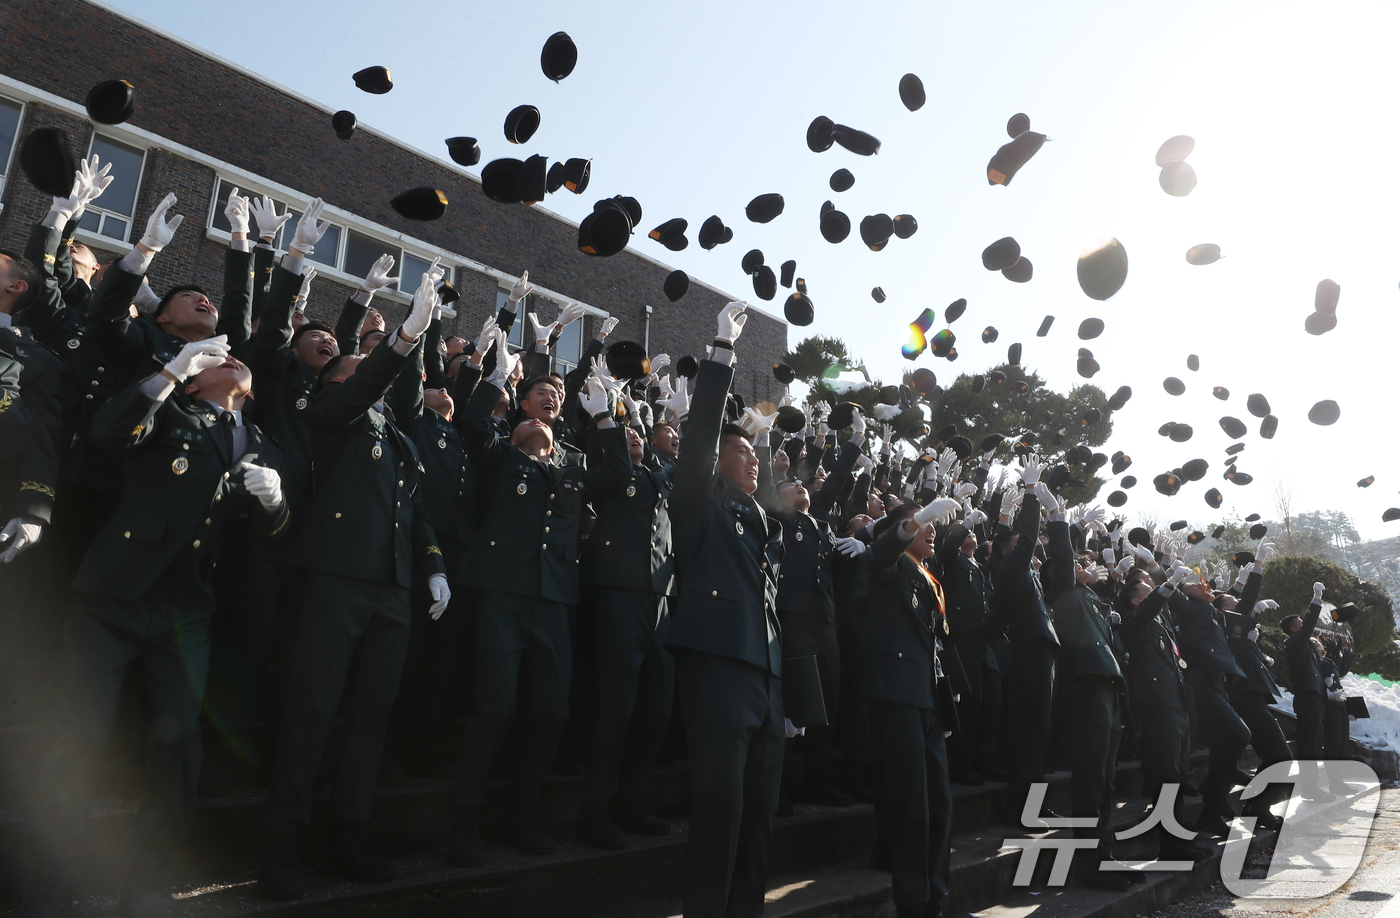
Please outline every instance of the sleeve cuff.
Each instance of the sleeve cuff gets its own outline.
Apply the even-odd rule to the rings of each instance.
[[[408,356],[417,346],[420,341],[416,338],[411,341],[405,340],[402,326],[393,333],[391,347],[393,351],[401,356]]]
[[[734,354],[732,349],[720,347],[713,347],[709,359],[714,362],[727,366],[733,366]]]
[[[126,255],[117,266],[128,274],[145,274],[147,269],[151,267],[151,260],[153,253],[145,252],[135,248],[125,254]]]
[[[297,275],[301,275],[303,271],[305,259],[303,256],[294,256],[289,253],[284,255],[281,262],[281,266],[284,270]]]
[[[249,254],[252,250],[252,244],[250,240],[245,238],[240,240],[235,239],[230,241],[229,249],[233,251],[237,251]]]
[[[174,391],[174,383],[161,373],[157,373],[142,381],[140,385],[141,392],[156,401],[163,401]]]
[[[40,225],[50,229],[58,227],[62,221],[68,220],[68,215],[55,210],[50,210],[40,222]]]
[[[350,297],[351,301],[361,306],[367,306],[372,299],[374,294],[362,288],[360,288]]]

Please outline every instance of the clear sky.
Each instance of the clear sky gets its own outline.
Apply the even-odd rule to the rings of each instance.
[[[543,205],[577,221],[603,196],[632,194],[645,210],[633,247],[757,303],[739,261],[748,248],[761,248],[772,266],[794,257],[817,308],[814,325],[790,330],[793,346],[806,334],[839,335],[873,373],[897,382],[907,324],[923,309],[966,297],[956,364],[920,357],[944,381],[1000,363],[1012,341],[1024,343],[1024,363],[1061,391],[1075,386],[1076,328],[1085,317],[1102,317],[1108,330],[1089,345],[1103,368],[1094,381],[1110,393],[1124,383],[1135,390],[1105,450],[1129,452],[1139,481],[1123,511],[1207,525],[1228,513],[1274,515],[1274,482],[1291,487],[1295,510],[1345,510],[1366,539],[1400,534],[1400,523],[1381,523],[1383,509],[1400,505],[1395,402],[1400,303],[1395,154],[1400,147],[1399,4],[1377,2],[1067,2],[935,3],[922,2],[466,3],[244,0],[236,10],[204,0],[117,0],[112,5],[327,106],[352,109],[362,122],[446,160],[446,136],[477,136],[486,162],[502,156],[592,157],[592,182],[584,197],[556,192]],[[818,207],[829,198],[857,223],[871,213],[915,214],[918,234],[874,254],[852,237],[835,247],[818,234]],[[1091,301],[1077,287],[1075,261],[1085,244],[1105,234],[1119,238],[1131,259],[1127,283],[1109,302]],[[988,186],[984,168],[1018,110],[1051,139],[1008,187]],[[1165,138],[1193,135],[1198,188],[1186,198],[1169,197],[1158,186],[1154,154]],[[805,128],[820,113],[881,138],[879,156],[807,151]],[[980,250],[1005,234],[1015,236],[1036,269],[1032,282],[1019,286],[981,268]],[[557,30],[567,31],[580,47],[577,70],[559,85],[541,75],[539,48]],[[1342,285],[1337,329],[1319,338],[1303,331],[1318,280],[1331,277]],[[1244,489],[1221,480],[1227,438],[1216,421],[1227,413],[1250,425],[1238,466],[1256,479]],[[1151,477],[1198,456],[1212,464],[1207,477],[1169,500],[1152,491]],[[524,148],[504,142],[505,113],[523,102],[540,107],[543,126]],[[677,215],[690,220],[691,248],[671,254],[643,233]],[[766,226],[748,223],[742,211],[751,197],[774,190],[785,195],[787,212]],[[359,93],[349,75],[373,63],[391,68],[396,88],[384,97]],[[1264,441],[1243,402],[1252,391],[1265,393],[1280,421],[1277,437]],[[693,240],[700,223],[714,212],[736,231],[732,242],[705,253]],[[929,102],[915,114],[901,106],[896,85],[906,71],[922,77]],[[1329,428],[1308,423],[1308,408],[1327,397],[1341,403],[1341,421]],[[1218,243],[1227,257],[1209,267],[1186,264],[1188,247]],[[1194,439],[1175,445],[1155,432],[1167,420],[1192,423]],[[842,166],[856,174],[854,189],[834,195],[827,177]],[[1167,375],[1183,379],[1187,394],[1172,398],[1161,387]],[[1212,512],[1201,496],[1219,486],[1227,504]],[[1002,331],[998,343],[983,346],[978,333],[988,323]],[[1057,316],[1048,338],[1033,335],[1046,314]],[[878,284],[890,298],[877,306],[868,293]],[[1217,384],[1232,392],[1224,404],[1210,395]]]

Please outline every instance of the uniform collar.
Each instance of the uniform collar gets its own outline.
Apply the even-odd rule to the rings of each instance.
[[[233,416],[235,428],[244,426],[243,412],[241,410],[225,409],[207,400],[202,403],[206,405],[215,412],[216,416],[221,417],[226,411]]]
[[[13,320],[11,315],[6,313],[0,312],[0,327],[9,327],[13,325]]]

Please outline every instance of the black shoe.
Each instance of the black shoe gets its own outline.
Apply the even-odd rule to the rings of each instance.
[[[391,861],[373,853],[369,840],[368,825],[362,822],[346,822],[341,825],[334,844],[332,853],[338,874],[355,882],[370,883],[388,883],[396,878],[397,870]]]
[[[118,911],[122,918],[157,918],[175,914],[178,906],[170,893],[148,889],[136,890],[128,888],[122,892]]]
[[[1233,785],[1240,786],[1247,786],[1252,779],[1251,775],[1239,769],[1236,769],[1231,779]]]
[[[1300,787],[1297,792],[1305,799],[1315,802],[1331,802],[1337,799],[1335,795],[1315,785],[1310,787]]]
[[[989,764],[985,764],[977,766],[976,771],[986,780],[1005,783],[1011,781],[1011,773],[997,766]]]
[[[849,795],[841,791],[824,781],[803,784],[798,786],[793,793],[793,799],[799,802],[822,805],[840,808],[847,808],[854,805],[854,799]]]
[[[985,785],[985,781],[977,772],[970,770],[956,769],[950,771],[949,776],[953,782],[964,785],[977,787]]]
[[[1212,810],[1203,810],[1198,818],[1195,828],[1197,833],[1220,838],[1228,838],[1230,829],[1229,824],[1221,814]]]
[[[503,824],[502,838],[508,844],[528,854],[543,855],[553,853],[557,847],[553,839],[538,826],[531,808],[518,808],[508,815]]]
[[[1124,891],[1130,888],[1132,882],[1120,872],[1114,871],[1099,871],[1097,862],[1092,866],[1076,871],[1076,878],[1080,884],[1110,891]]]
[[[301,898],[307,893],[306,878],[301,867],[301,847],[299,835],[295,831],[275,833],[261,864],[258,877],[259,892],[263,897],[281,901],[293,901]]]
[[[623,850],[626,846],[619,827],[613,823],[608,810],[608,799],[583,800],[578,828],[578,836],[580,840],[595,847],[607,850]]]
[[[466,868],[477,867],[484,863],[486,859],[480,828],[480,808],[473,806],[458,807],[458,817],[451,827],[448,842],[448,861],[456,866]]]

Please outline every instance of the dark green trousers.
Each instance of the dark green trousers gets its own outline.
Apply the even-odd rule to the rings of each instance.
[[[957,702],[960,728],[950,739],[952,760],[962,773],[996,766],[1002,703],[1002,677],[995,665],[996,656],[983,629],[951,638],[951,644],[957,651],[970,687]]]
[[[1250,742],[1261,760],[1260,770],[1278,762],[1290,760],[1292,755],[1280,726],[1268,706],[1273,698],[1260,692],[1245,691],[1229,694],[1229,701],[1250,732]]]
[[[524,728],[511,773],[511,804],[518,806],[537,804],[568,710],[572,657],[569,606],[533,597],[483,590],[477,594],[473,633],[475,655],[473,689],[474,713],[466,723],[453,794],[457,806],[480,806],[504,730],[518,712]]]
[[[802,782],[810,784],[830,782],[837,730],[841,687],[841,657],[836,628],[822,616],[779,611],[782,633],[783,654],[785,658],[816,656],[819,676],[828,724],[807,726],[803,735],[788,741],[789,750],[800,749],[802,762]],[[789,780],[795,780],[793,758],[785,757],[785,769],[789,774]]]
[[[147,794],[136,828],[135,839],[145,853],[168,850],[181,840],[192,812],[202,756],[198,720],[208,672],[210,610],[183,609],[164,603],[115,600],[75,593],[65,617],[59,692],[53,718],[55,733],[38,774],[31,827],[36,853],[47,852],[62,862],[90,833],[89,819],[96,780],[127,672],[138,673],[146,700],[145,762]]]
[[[785,737],[781,679],[740,660],[692,651],[681,652],[676,665],[679,708],[686,732],[692,793],[682,906],[687,918],[755,918],[762,914],[772,838],[772,820],[777,807]]]
[[[1122,732],[1118,688],[1108,679],[1089,676],[1082,676],[1063,689],[1059,704],[1059,712],[1068,735],[1071,770],[1071,817],[1095,817],[1098,823],[1092,828],[1074,828],[1076,838],[1098,838],[1097,859],[1112,856],[1114,836],[1112,817],[1117,754]]]
[[[288,831],[310,823],[313,783],[327,746],[334,719],[344,697],[345,735],[333,773],[332,793],[336,815],[342,821],[365,822],[372,818],[375,786],[385,734],[400,682],[409,639],[409,590],[400,587],[309,571],[303,576],[304,602],[292,642],[288,694],[278,732],[263,826],[270,831]]]
[[[1157,801],[1163,784],[1185,782],[1189,780],[1190,764],[1190,722],[1188,712],[1183,708],[1141,704],[1134,709],[1139,729],[1139,743],[1142,771],[1143,793],[1150,801]]]
[[[876,749],[877,820],[883,845],[890,851],[894,905],[900,910],[927,903],[933,895],[944,896],[949,892],[950,843],[952,823],[952,797],[942,723],[938,711],[867,698],[871,727]]]
[[[1227,797],[1233,786],[1233,778],[1239,759],[1250,740],[1250,730],[1231,705],[1224,688],[1224,676],[1219,674],[1199,674],[1190,677],[1194,690],[1199,737],[1210,753],[1207,774],[1200,787],[1205,804],[1218,810],[1228,819],[1233,811]]]
[[[637,792],[648,788],[670,717],[674,691],[674,661],[661,643],[657,625],[666,623],[667,598],[654,593],[621,589],[598,589],[591,598],[591,641],[595,662],[597,710],[592,727],[589,759],[581,781],[584,799],[609,798],[620,789]]]
[[[1053,710],[1053,696],[1057,648],[1047,640],[1037,638],[1013,644],[1013,671],[1020,714],[1019,725],[1015,738],[1016,756],[1013,778],[1008,790],[1008,799],[1018,818],[1031,783],[1044,780],[1045,760],[1049,745]]]

